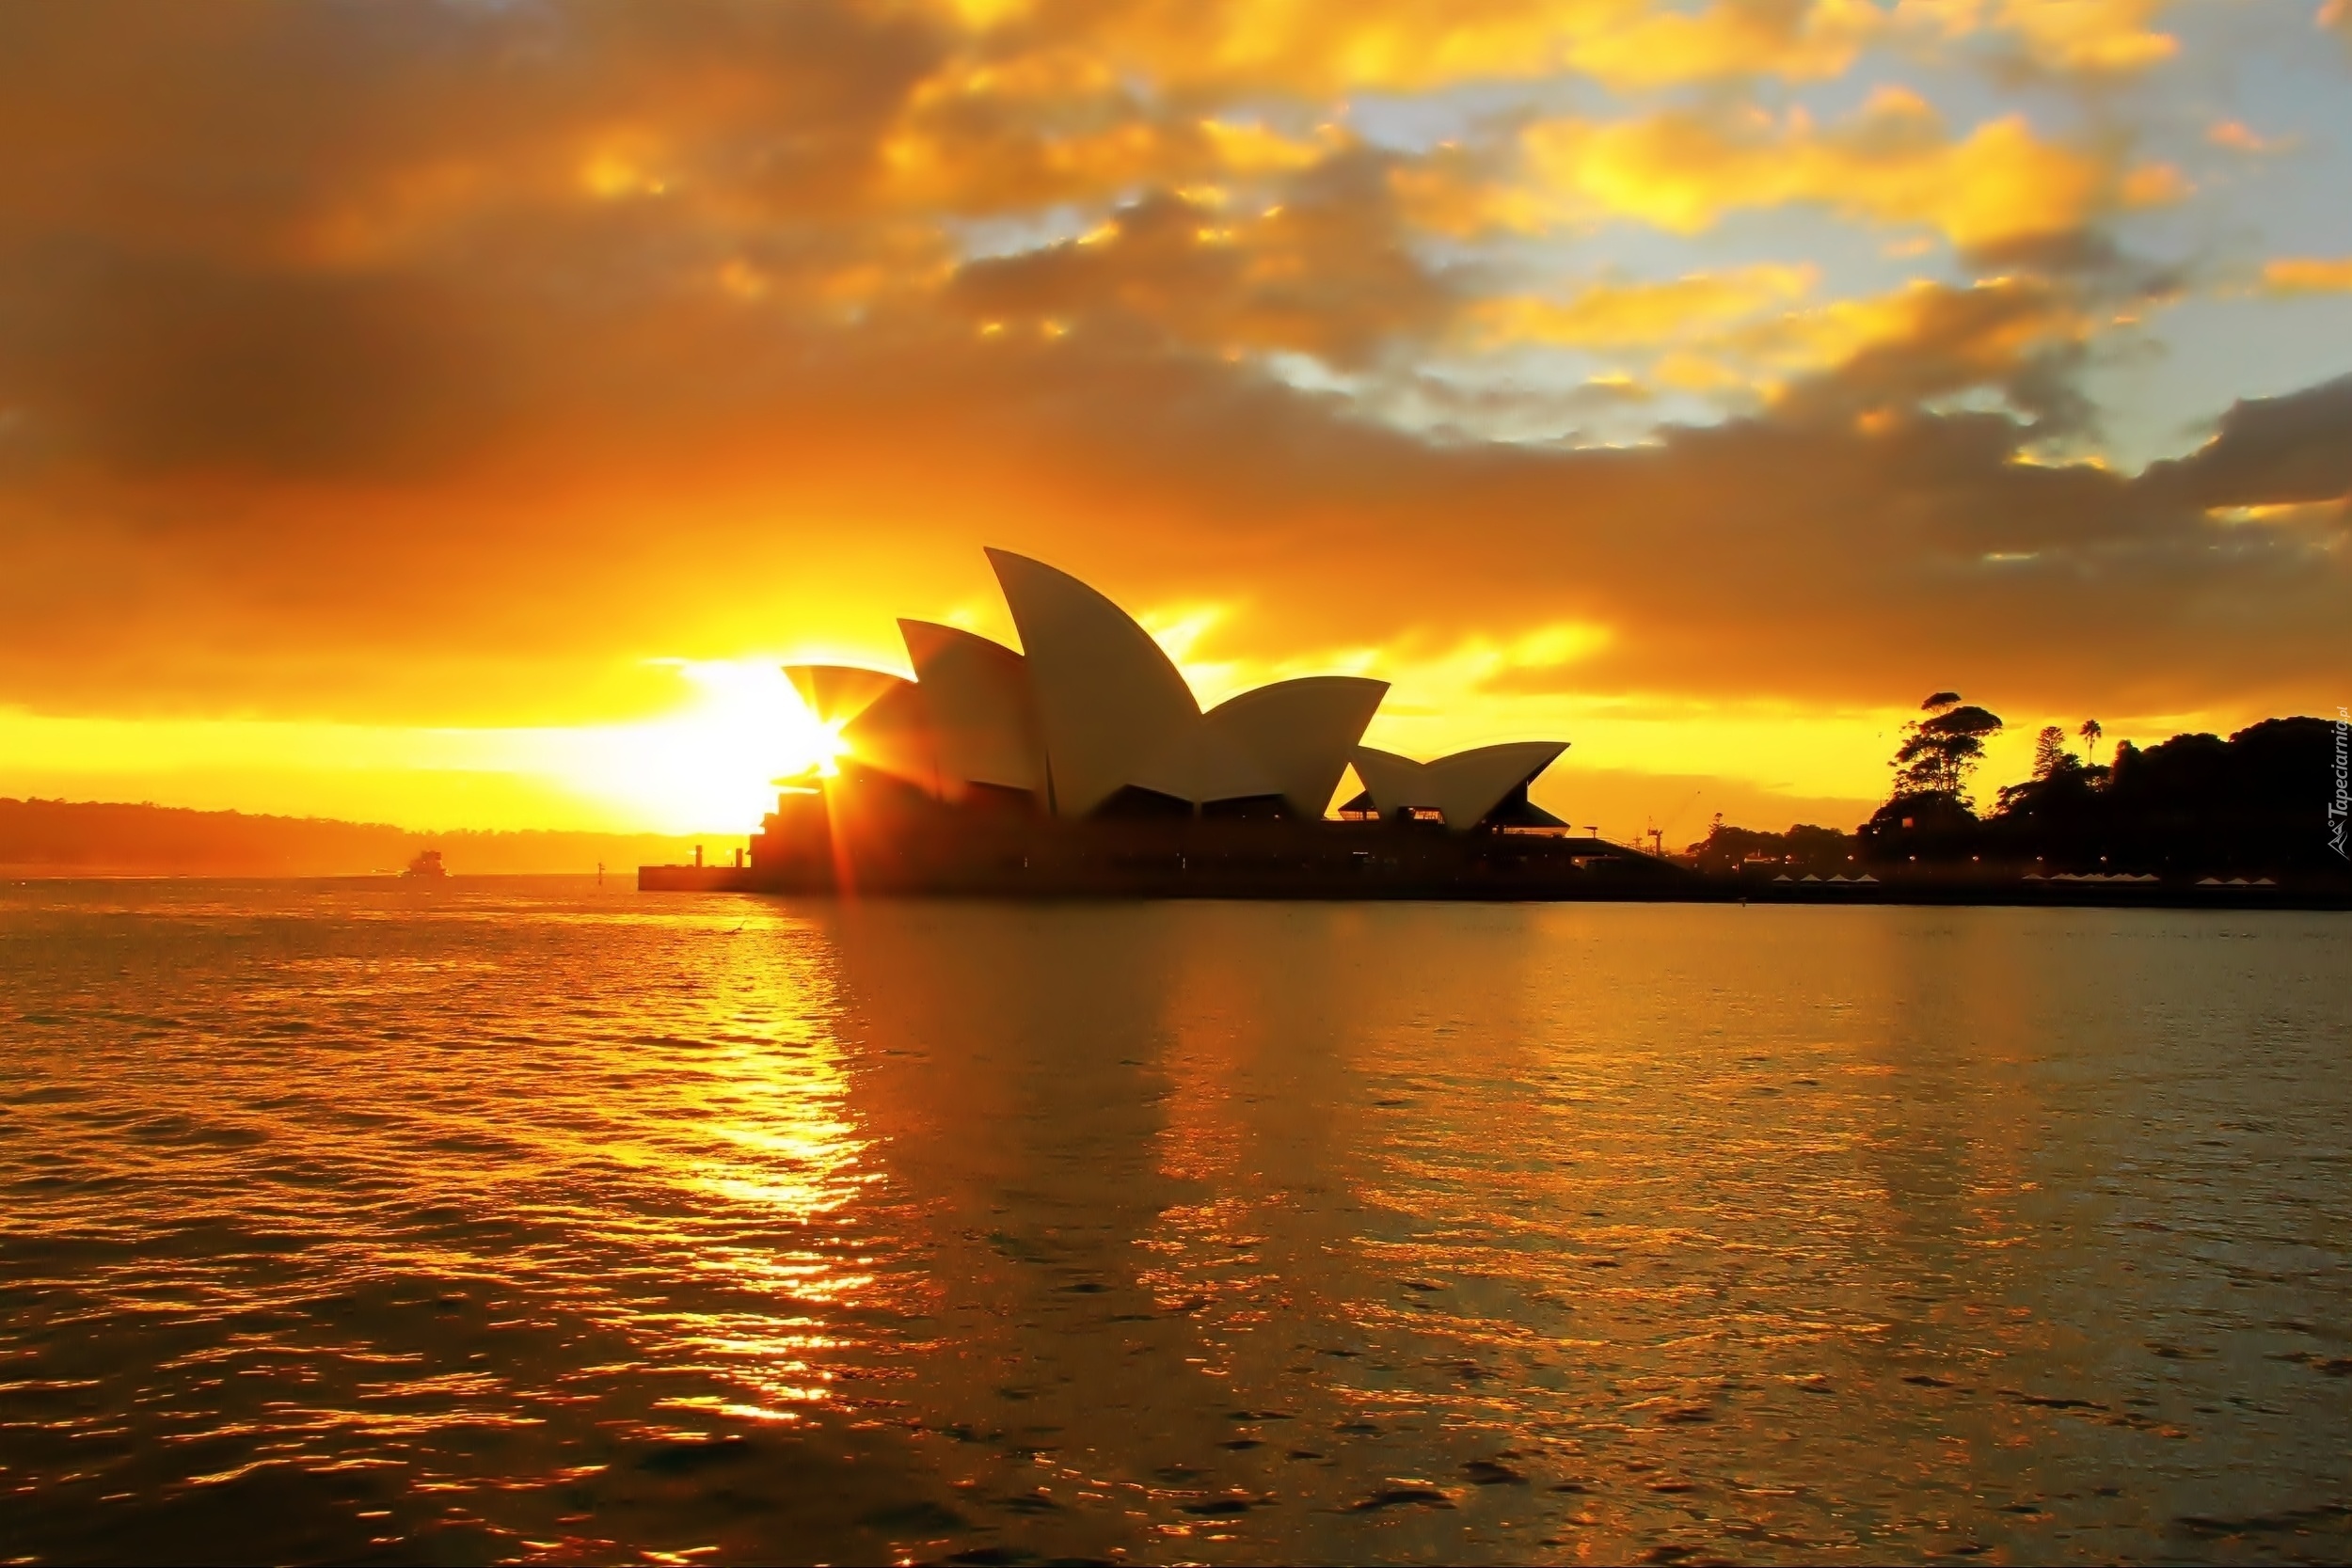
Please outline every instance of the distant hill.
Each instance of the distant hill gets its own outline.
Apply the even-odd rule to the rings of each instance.
[[[724,861],[744,839],[721,835],[696,837],[535,831],[423,833],[387,825],[134,804],[0,799],[0,876],[332,876],[399,870],[421,849],[439,849],[452,874],[592,873],[600,861],[611,874],[629,873],[639,864],[687,861],[700,843],[713,861]]]

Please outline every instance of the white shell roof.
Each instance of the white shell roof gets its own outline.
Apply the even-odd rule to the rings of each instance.
[[[1196,713],[1171,737],[1168,745],[1126,782],[1192,803],[1277,795],[1280,791],[1274,776],[1249,749]]]
[[[987,550],[1020,633],[1048,759],[1056,813],[1068,817],[1086,815],[1181,746],[1200,714],[1198,704],[1175,665],[1147,632],[1104,596],[1070,575],[1025,557],[993,548]]]
[[[1025,556],[994,548],[987,551],[1021,635],[1022,653],[953,626],[914,620],[898,622],[917,681],[846,666],[789,666],[792,680],[824,722],[839,724],[855,758],[954,800],[979,784],[1030,790],[1061,816],[1084,816],[1130,785],[1195,804],[1279,795],[1299,816],[1322,817],[1351,761],[1383,816],[1404,807],[1436,811],[1454,829],[1471,828],[1566,749],[1565,742],[1536,741],[1485,747],[1423,763],[1357,744],[1388,689],[1385,682],[1356,676],[1318,676],[1279,682],[1239,694],[1204,714],[1179,670],[1149,634],[1112,601],[1069,574]]]
[[[1346,768],[1350,753],[1388,689],[1387,683],[1363,677],[1318,676],[1282,681],[1244,692],[1217,705],[1205,716],[1205,725],[1258,759],[1269,782],[1268,793],[1279,793],[1296,813],[1311,819],[1324,816]]]
[[[1351,759],[1379,814],[1385,817],[1401,809],[1437,810],[1449,830],[1464,831],[1475,826],[1517,788],[1531,782],[1568,747],[1565,741],[1524,741],[1476,748],[1423,762],[1369,747],[1356,747]]]
[[[1020,653],[961,628],[903,618],[898,624],[929,707],[946,795],[958,798],[971,783],[1032,790],[1041,802],[1045,798],[1046,764],[1025,661]]]

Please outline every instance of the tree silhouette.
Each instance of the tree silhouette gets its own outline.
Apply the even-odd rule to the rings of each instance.
[[[2076,733],[2085,742],[2089,761],[2095,766],[2097,745],[2104,734],[2103,726],[2094,719],[2085,719]]]
[[[1967,781],[1983,757],[1985,738],[2005,727],[2002,719],[1980,706],[1963,704],[1958,692],[1941,691],[1931,695],[1921,705],[1928,717],[1905,724],[1902,743],[1891,764],[1896,772],[1897,798],[1941,797],[1954,805],[1965,807]]]
[[[2066,733],[2060,725],[2045,725],[2038,732],[2032,776],[2035,781],[2045,781],[2061,774],[2078,771],[2082,768],[2082,760],[2066,749]]]

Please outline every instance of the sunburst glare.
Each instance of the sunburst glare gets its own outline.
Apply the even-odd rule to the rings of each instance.
[[[598,780],[599,792],[629,804],[668,832],[750,832],[773,803],[776,781],[813,770],[829,771],[845,748],[836,726],[824,723],[808,708],[776,664],[763,660],[662,660],[674,666],[692,689],[685,705],[665,718],[607,731],[614,744]]]

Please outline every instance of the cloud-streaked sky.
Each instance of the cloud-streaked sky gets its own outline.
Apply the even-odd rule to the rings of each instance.
[[[1614,832],[1851,816],[1884,786],[1893,729],[1925,691],[1954,687],[2030,729],[2090,716],[2139,739],[2352,702],[2352,5],[2333,0],[1120,0],[960,3],[116,5],[84,1],[0,10],[0,790],[387,817],[413,825],[743,828],[773,756],[723,730],[778,705],[766,667],[805,655],[899,665],[893,615],[949,618],[1009,638],[977,546],[996,543],[1064,565],[1142,614],[1212,698],[1277,674],[1362,671],[1395,683],[1373,740],[1419,753],[1521,736],[1570,738],[1549,802]]]

